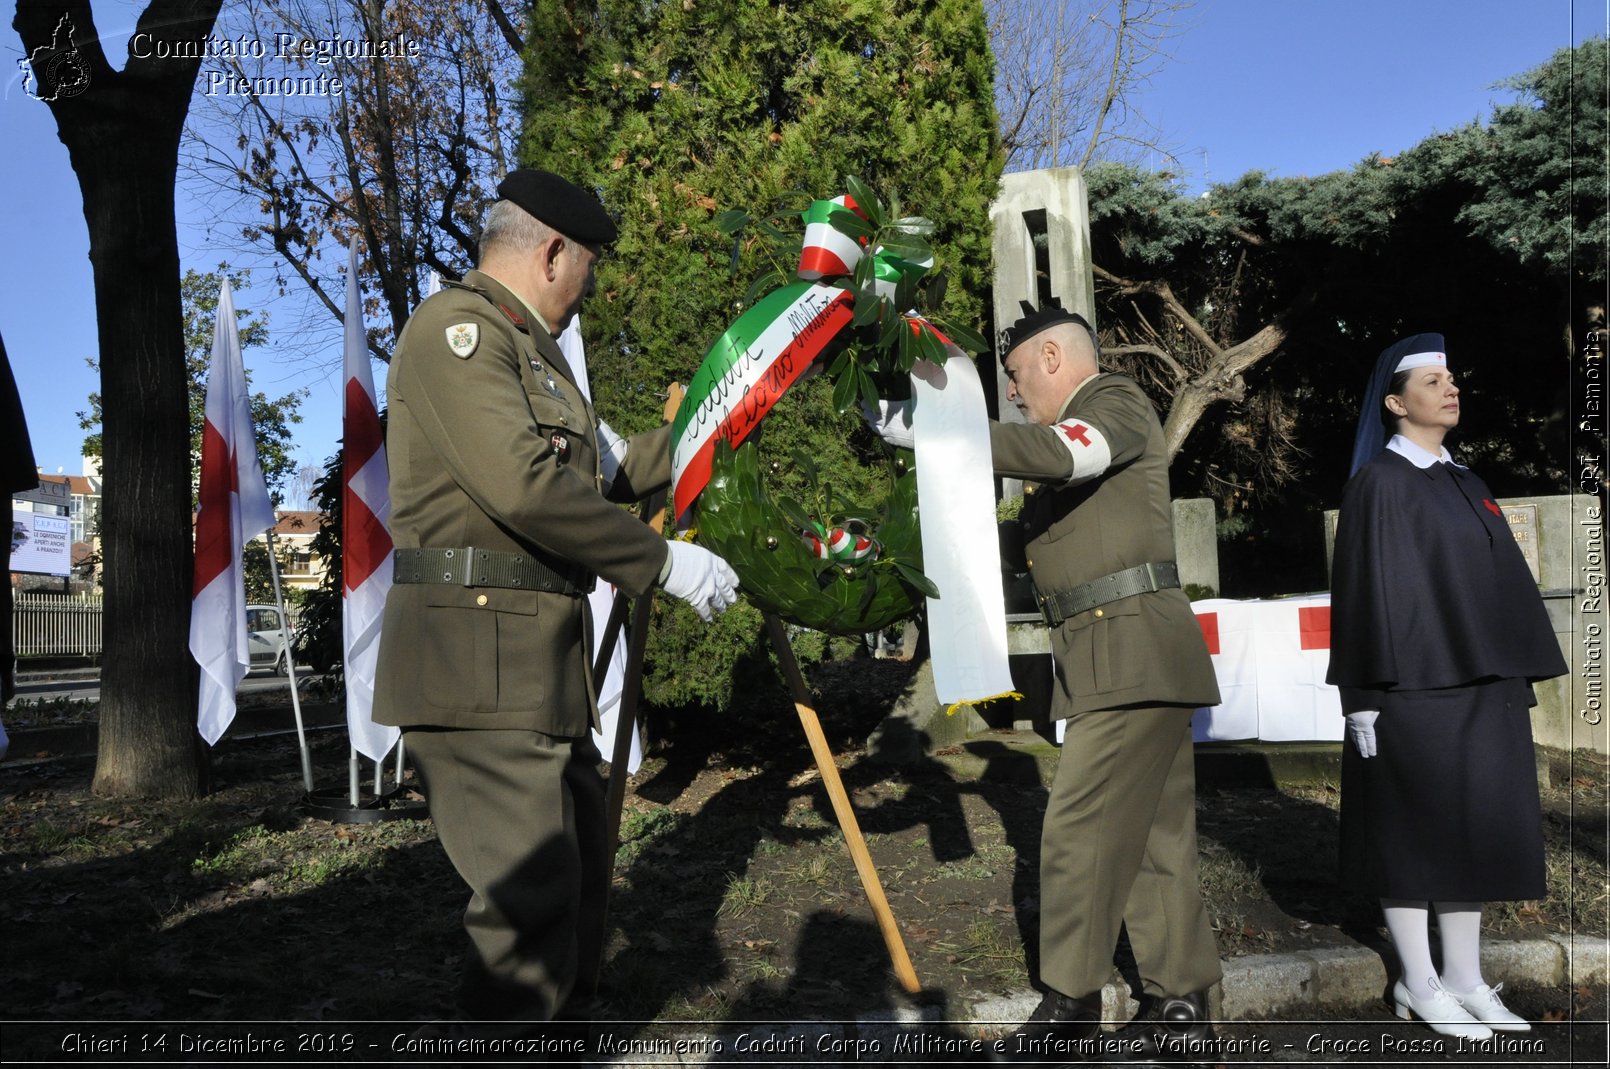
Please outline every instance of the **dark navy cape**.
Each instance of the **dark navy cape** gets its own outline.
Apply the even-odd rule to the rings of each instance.
[[[1344,491],[1336,537],[1332,585],[1332,647],[1327,681],[1341,688],[1344,713],[1379,707],[1377,699],[1357,689],[1417,690],[1452,687],[1505,676],[1535,682],[1568,671],[1531,573],[1501,511],[1484,482],[1467,469],[1440,462],[1422,470],[1393,450],[1383,450],[1351,478]]]

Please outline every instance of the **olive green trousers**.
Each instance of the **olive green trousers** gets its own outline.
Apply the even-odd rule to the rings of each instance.
[[[458,1015],[468,1020],[553,1020],[571,996],[590,998],[596,986],[610,876],[603,781],[598,770],[600,756],[590,737],[567,740],[529,731],[433,729],[408,729],[404,739],[423,784],[440,843],[472,894],[463,919],[471,944],[458,997]]]
[[[1218,956],[1198,885],[1192,708],[1169,706],[1081,712],[1068,718],[1062,752],[1045,813],[1041,842],[1040,977],[1045,984],[1066,995],[1079,998],[1098,990],[1111,978],[1120,925],[1126,926],[1146,994],[1179,995],[1206,989],[1221,978]]]

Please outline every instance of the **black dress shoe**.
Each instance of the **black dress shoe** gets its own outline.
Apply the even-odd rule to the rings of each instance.
[[[1001,1039],[991,1048],[991,1061],[1002,1064],[1065,1063],[1081,1061],[1094,1056],[1101,1051],[1100,1027],[1102,1011],[1101,993],[1098,991],[1080,998],[1072,998],[1053,991],[1046,994],[1024,1025]]]
[[[1213,1033],[1208,1015],[1206,991],[1188,994],[1152,997],[1132,1021],[1117,1033],[1118,1045],[1129,1061],[1213,1061],[1207,1048]]]

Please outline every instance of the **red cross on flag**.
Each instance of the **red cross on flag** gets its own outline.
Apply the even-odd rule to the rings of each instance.
[[[198,700],[198,730],[209,746],[217,743],[236,713],[236,689],[250,666],[242,557],[245,542],[274,526],[274,510],[259,463],[230,282],[224,279],[216,309],[214,341],[207,378],[195,539],[193,602],[188,645],[201,670]]]
[[[343,490],[342,512],[343,582],[343,635],[348,728],[353,748],[378,762],[393,748],[400,734],[399,729],[375,724],[372,717],[376,664],[385,600],[393,579],[393,544],[389,534],[389,475],[370,363],[358,281],[357,235],[349,245],[344,343]]]

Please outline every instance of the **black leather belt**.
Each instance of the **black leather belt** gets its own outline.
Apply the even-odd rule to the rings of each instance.
[[[527,589],[574,595],[590,594],[596,579],[591,577],[584,587],[529,554],[478,549],[474,547],[450,548],[401,548],[394,550],[394,584],[437,584],[514,589]]]
[[[1086,611],[1138,594],[1179,587],[1178,567],[1174,561],[1145,564],[1110,574],[1067,590],[1046,595],[1035,593],[1042,616],[1049,626],[1057,626],[1065,620]]]

